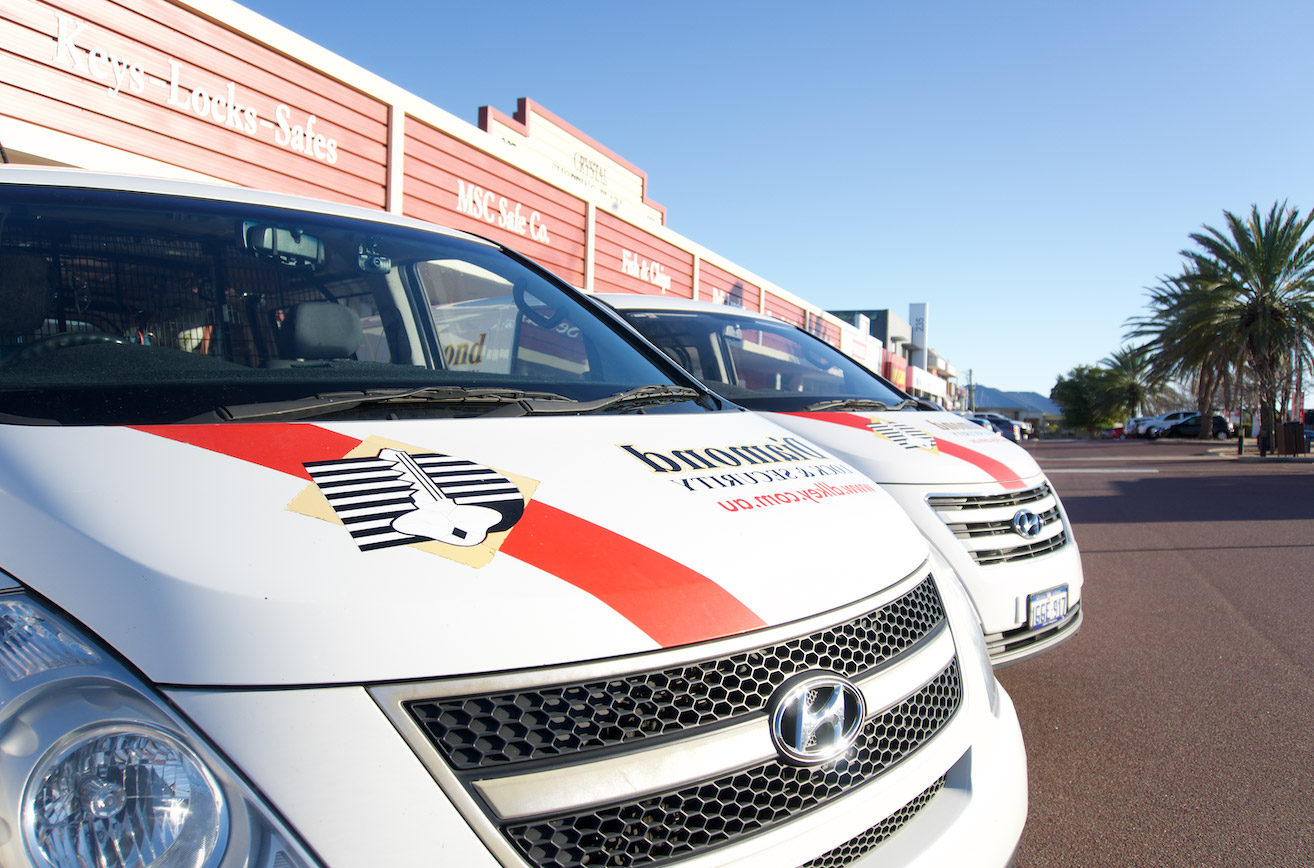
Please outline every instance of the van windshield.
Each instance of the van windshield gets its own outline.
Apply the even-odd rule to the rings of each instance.
[[[918,402],[827,343],[787,323],[721,312],[660,309],[621,309],[622,315],[646,338],[718,394],[751,409],[777,411],[841,409],[912,409]]]
[[[478,415],[519,396],[562,404],[596,402],[619,393],[690,384],[658,354],[638,348],[618,327],[545,272],[491,244],[405,225],[229,202],[111,191],[4,185],[0,187],[0,415],[0,421],[72,424],[153,424],[199,420],[221,408],[309,400],[324,395],[411,395],[406,401],[354,403],[354,413],[370,417],[422,414]],[[698,410],[687,398],[647,402],[663,413]]]

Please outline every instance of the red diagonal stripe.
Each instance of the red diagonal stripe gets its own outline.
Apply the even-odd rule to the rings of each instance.
[[[1025,484],[1012,469],[1002,462],[967,448],[951,441],[935,438],[936,446],[946,454],[971,463],[991,476],[1006,489],[1021,489]]]
[[[304,462],[340,459],[362,442],[313,425],[286,423],[243,423],[239,425],[184,425],[132,426],[137,430],[239,459],[308,480],[310,476],[303,466]]]
[[[533,500],[498,551],[542,570],[596,597],[665,648],[761,628],[766,624],[736,598],[712,580],[655,551],[594,523]],[[239,425],[190,425],[134,426],[135,430],[191,445],[309,480],[303,462],[340,459],[361,444],[360,440],[305,423],[248,423]]]
[[[782,415],[791,415],[806,419],[810,419],[871,431],[869,419],[865,417],[843,412],[786,412]]]
[[[499,551],[549,572],[596,597],[627,618],[664,648],[761,628],[766,624],[732,595],[706,577],[653,550],[591,522],[539,502],[531,500],[522,519],[511,532]]]
[[[982,454],[952,441],[933,437],[936,447],[946,455],[968,462],[989,475],[1006,489],[1017,489],[1025,486],[1018,474],[1001,461]],[[798,412],[786,414],[862,429],[870,430],[870,424],[867,417],[841,412]]]

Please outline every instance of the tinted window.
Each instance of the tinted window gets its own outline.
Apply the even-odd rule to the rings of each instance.
[[[892,407],[907,399],[907,395],[825,342],[786,323],[747,318],[730,313],[659,310],[623,310],[628,321],[661,350],[716,391],[742,405],[759,409],[801,409],[823,401],[864,400],[879,401]]]
[[[342,390],[452,386],[533,390],[585,402],[644,385],[685,382],[661,357],[636,348],[620,329],[543,272],[491,245],[416,228],[295,211],[163,196],[0,185],[0,413],[68,422],[175,422],[223,405],[278,401]]]

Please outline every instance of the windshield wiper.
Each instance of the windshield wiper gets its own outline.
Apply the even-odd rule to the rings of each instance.
[[[673,385],[655,384],[635,388],[614,394],[606,398],[580,404],[580,412],[590,412],[614,409],[631,409],[641,407],[703,400],[704,395],[696,389]]]
[[[885,411],[900,410],[919,406],[918,401],[911,399],[905,399],[892,406],[882,401],[862,398],[851,398],[847,399],[836,399],[817,402],[804,407],[804,411],[845,410],[862,410]]]
[[[229,405],[182,421],[187,423],[246,421],[294,420],[350,410],[360,406],[387,404],[478,404],[513,405],[527,401],[546,404],[563,402],[573,406],[579,402],[556,393],[493,388],[468,388],[456,386],[424,386],[410,389],[384,389],[323,393],[307,397],[282,401]]]
[[[602,411],[640,409],[644,407],[692,401],[703,402],[705,395],[697,390],[686,387],[662,384],[652,384],[616,393],[607,397],[565,405],[529,398],[495,409],[484,415],[492,417],[541,414],[582,414]]]

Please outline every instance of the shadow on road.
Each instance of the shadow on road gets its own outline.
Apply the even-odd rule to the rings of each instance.
[[[1245,477],[1232,476],[1164,478],[1113,481],[1109,484],[1117,491],[1116,496],[1088,496],[1060,489],[1060,495],[1071,519],[1075,524],[1106,523],[1198,522],[1304,520],[1314,519],[1314,485],[1308,477],[1295,476],[1268,480],[1266,486],[1260,491]]]

